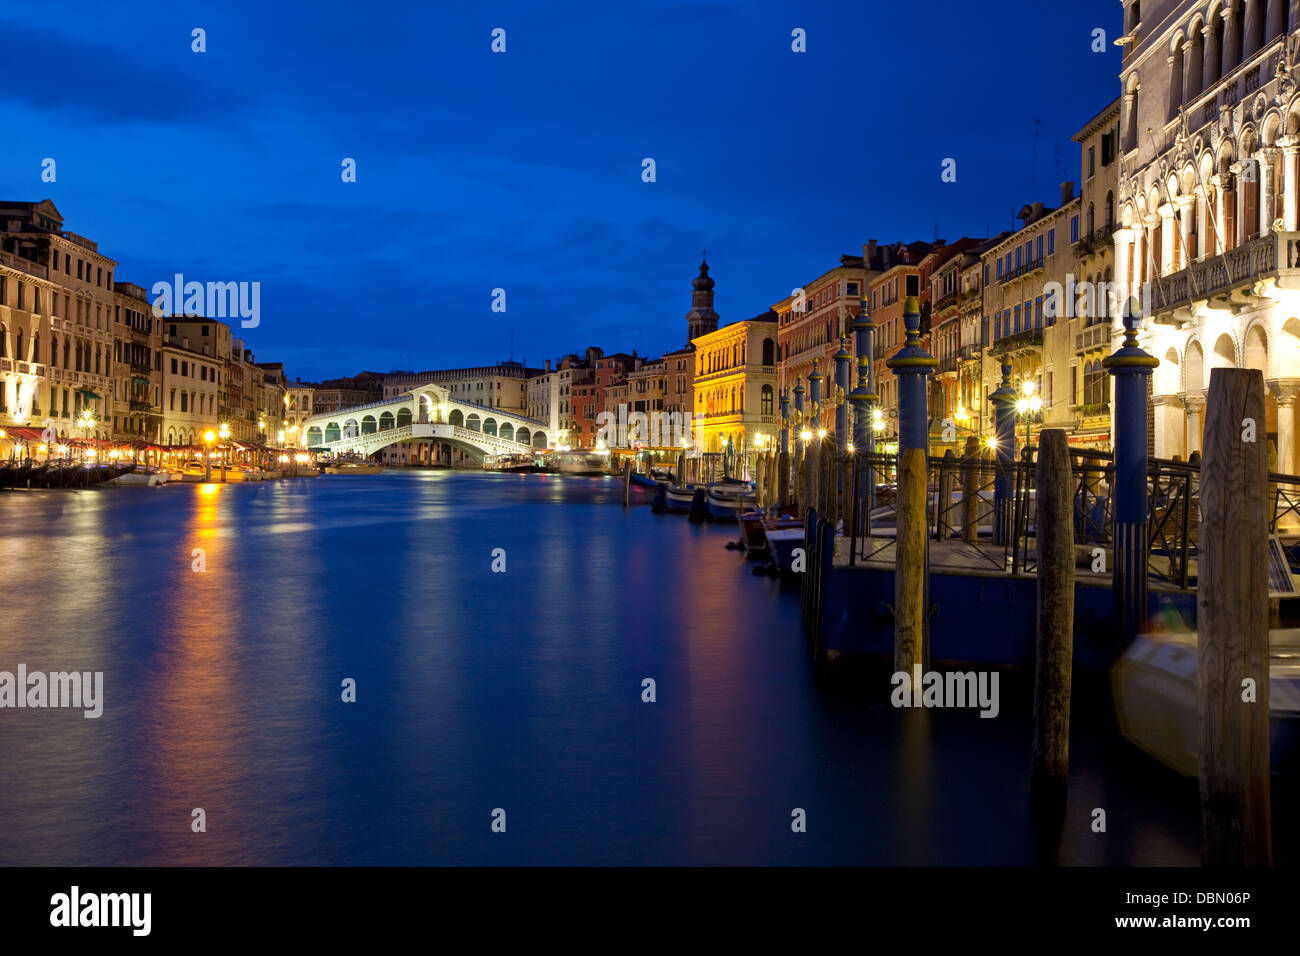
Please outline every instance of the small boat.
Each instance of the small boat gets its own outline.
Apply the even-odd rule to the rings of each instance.
[[[155,467],[138,466],[112,479],[108,483],[116,485],[131,486],[143,486],[156,487],[167,483],[170,478],[170,474]]]
[[[665,494],[665,510],[669,512],[686,514],[690,512],[695,492],[695,485],[685,486],[667,486]]]
[[[709,517],[714,520],[733,521],[742,510],[750,510],[757,505],[757,495],[750,483],[732,478],[724,478],[708,486],[706,501]]]
[[[371,475],[378,474],[384,471],[384,467],[380,464],[363,460],[338,460],[330,464],[326,464],[323,470],[325,474],[340,475]]]
[[[651,476],[636,472],[632,472],[630,476],[630,484],[652,490],[657,488],[661,484],[666,482],[658,480]]]
[[[553,467],[560,474],[579,476],[604,476],[609,474],[609,455],[597,452],[560,452],[553,456]]]
[[[1168,632],[1139,635],[1111,670],[1111,681],[1118,723],[1122,734],[1138,748],[1182,775],[1198,775],[1197,660],[1197,636],[1194,632]],[[1270,710],[1270,762],[1273,773],[1295,773],[1300,770],[1300,629],[1270,630],[1269,706]]]
[[[763,521],[763,513],[759,511],[744,511],[737,514],[737,519],[741,532],[740,546],[750,560],[760,560],[767,556],[768,548]]]

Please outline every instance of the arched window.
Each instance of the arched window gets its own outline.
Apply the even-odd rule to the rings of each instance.
[[[1171,57],[1171,65],[1169,91],[1168,118],[1172,118],[1176,116],[1184,101],[1183,81],[1184,69],[1184,40],[1180,35],[1175,42]]]
[[[16,330],[15,343],[15,360],[21,362],[26,360],[26,354],[24,350],[24,330],[20,327]]]
[[[32,344],[31,349],[32,361],[39,363],[41,356],[40,351],[39,332],[34,332],[32,336]]]
[[[771,366],[775,364],[775,350],[773,341],[769,338],[763,340],[762,349],[762,364],[765,366]]]
[[[774,393],[771,385],[763,385],[761,392],[761,415],[768,416],[774,415]]]

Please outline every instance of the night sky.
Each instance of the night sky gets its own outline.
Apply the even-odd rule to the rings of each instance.
[[[591,345],[655,355],[684,344],[691,281],[706,246],[723,323],[755,316],[874,237],[882,242],[997,233],[1031,198],[1057,205],[1061,179],[1079,180],[1078,146],[1068,138],[1119,94],[1121,5],[1113,1],[989,3],[522,3],[132,2],[0,4],[0,44],[9,77],[0,87],[5,134],[0,173],[6,200],[53,199],[70,230],[88,237],[120,264],[116,277],[148,288],[180,271],[191,281],[261,281],[261,325],[242,332],[259,361],[284,361],[290,377],[315,380],[359,372],[490,364],[511,356],[531,364]],[[941,162],[957,159],[957,183],[940,182]],[[340,179],[343,158],[356,158],[357,183]],[[491,31],[506,29],[506,53],[491,53]],[[506,289],[507,312],[491,312],[492,289]],[[191,52],[194,27],[206,29],[207,53]],[[1094,28],[1106,30],[1107,53],[1090,52]],[[793,29],[806,30],[807,53],[791,51]],[[45,157],[57,162],[57,182],[40,180]],[[656,160],[656,183],[641,182],[645,157]],[[1035,119],[1042,120],[1033,163]]]

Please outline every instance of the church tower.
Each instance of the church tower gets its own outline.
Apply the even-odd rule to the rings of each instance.
[[[709,277],[706,258],[701,264],[699,274],[693,281],[692,308],[686,317],[688,324],[688,342],[704,334],[715,331],[718,326],[719,317],[713,308],[714,290],[715,281]]]

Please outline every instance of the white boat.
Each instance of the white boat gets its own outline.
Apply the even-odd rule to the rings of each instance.
[[[1197,669],[1197,635],[1193,632],[1171,632],[1139,635],[1112,668],[1111,680],[1119,728],[1125,737],[1143,751],[1184,776],[1198,775]],[[1271,630],[1269,687],[1271,764],[1273,772],[1294,772],[1300,768],[1300,629]]]
[[[601,476],[609,474],[609,455],[596,452],[561,452],[551,456],[552,467],[561,474],[585,476]]]
[[[735,520],[741,511],[751,510],[757,506],[757,495],[750,483],[735,479],[724,479],[709,485],[706,495],[706,504],[710,518],[717,520]]]
[[[695,490],[694,485],[680,486],[667,485],[665,489],[665,510],[674,513],[689,513],[694,498]]]
[[[133,470],[110,480],[107,484],[138,486],[159,486],[168,482],[171,478],[170,473],[156,468],[139,466]]]
[[[338,475],[369,475],[378,474],[384,471],[384,467],[376,463],[362,460],[341,460],[325,466],[323,471],[327,474]]]

